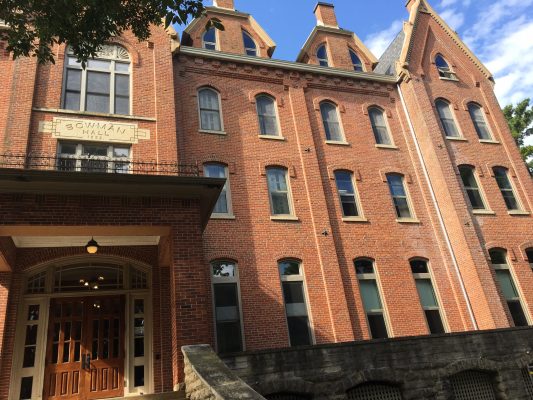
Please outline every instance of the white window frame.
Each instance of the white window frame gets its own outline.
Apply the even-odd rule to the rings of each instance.
[[[371,128],[375,143],[375,147],[380,148],[397,148],[393,137],[391,128],[388,121],[388,116],[386,110],[376,105],[374,105],[369,107],[367,111],[370,122]],[[391,143],[389,144],[378,143],[374,130],[374,126],[373,121],[371,115],[371,111],[375,109],[382,113],[385,124],[385,129],[386,127],[388,137]]]
[[[508,169],[500,166],[493,167],[493,172],[497,187],[500,192],[503,201],[509,214],[515,213],[520,214],[524,212],[524,207],[519,195],[518,194],[516,186],[511,177]],[[506,189],[506,191],[512,190],[511,191],[517,204],[518,209],[512,210],[508,209],[503,196],[502,190],[499,186],[497,181],[495,169],[500,169],[504,171],[508,181],[512,189]]]
[[[439,78],[443,80],[447,80],[458,81],[457,75],[451,67],[449,62],[447,60],[443,55],[439,53],[435,57],[435,66],[438,72],[439,76]],[[437,59],[440,57],[446,63],[447,67],[447,68],[438,67],[437,64]]]
[[[241,292],[240,277],[239,266],[237,262],[229,260],[214,260],[209,263],[209,272],[211,279],[211,292],[213,312],[213,320],[215,336],[215,348],[217,352],[219,351],[218,347],[217,334],[216,303],[214,286],[217,284],[235,283],[237,290],[237,297],[239,309],[239,313],[241,334],[241,344],[243,351],[246,351],[246,342],[245,338],[242,303]],[[213,266],[218,263],[225,263],[234,265],[235,271],[235,277],[215,277],[213,273]]]
[[[469,115],[471,122],[479,142],[491,143],[495,142],[494,134],[488,120],[487,120],[485,111],[484,107],[479,104],[475,102],[469,102],[467,105],[467,111]],[[479,111],[488,132],[489,136],[488,138],[483,138],[479,137],[478,131],[477,129],[475,120],[470,109],[471,105],[475,107],[480,110]]]
[[[419,222],[416,213],[411,196],[406,182],[405,175],[398,173],[392,172],[386,174],[386,178],[391,175],[395,175],[400,177],[402,182],[403,188],[405,192],[405,196],[407,203],[411,216],[409,217],[399,217],[396,211],[396,207],[394,203],[394,197],[390,190],[390,184],[387,178],[387,189],[388,187],[390,197],[391,197],[394,214],[396,215],[396,222]]]
[[[208,86],[204,86],[197,90],[197,105],[198,109],[199,127],[199,132],[205,133],[209,133],[225,135],[224,121],[223,114],[221,96],[219,91],[213,88]],[[220,131],[216,130],[210,130],[202,128],[201,110],[200,97],[200,92],[204,90],[209,90],[216,93],[218,99],[220,124]]]
[[[467,164],[463,164],[458,166],[459,174],[459,178],[461,181],[461,185],[464,191],[467,198],[469,208],[472,210],[473,214],[482,214],[493,213],[488,202],[482,186],[478,176],[476,168]],[[467,188],[464,184],[461,175],[460,171],[461,167],[470,169],[477,184],[479,193],[483,203],[484,209],[474,209],[471,203],[470,199],[468,195]]]
[[[363,62],[359,56],[356,51],[349,47],[350,59],[351,63],[352,61],[353,68],[355,72],[366,72],[365,66]],[[359,60],[360,64],[354,64],[353,61],[352,56],[352,52]],[[356,67],[360,67],[361,69],[361,71],[357,70]]]
[[[225,164],[217,162],[207,162],[203,164],[204,170],[204,176],[208,177],[205,173],[205,167],[211,165],[222,167],[224,170],[226,181],[225,186],[224,184],[223,190],[226,194],[227,209],[227,213],[211,213],[211,219],[221,219],[232,218],[234,217],[232,201],[230,181],[230,174],[228,166]]]
[[[460,126],[458,122],[453,108],[451,103],[447,100],[443,98],[437,98],[435,101],[435,106],[439,120],[439,122],[442,128],[445,138],[449,140],[464,140],[464,136]],[[442,121],[442,118],[439,111],[438,104],[440,102],[447,104],[449,110],[451,114],[454,125],[458,133],[458,136],[447,136],[446,130]]]
[[[325,43],[323,43],[317,48],[316,52],[316,56],[318,63],[319,66],[326,67],[331,67],[330,60],[329,62],[330,57],[327,44]],[[319,58],[318,54],[320,50],[323,46],[324,47],[326,56],[326,58]],[[323,65],[320,63],[324,62],[328,65]]]
[[[202,48],[208,50],[219,51],[219,38],[218,29],[217,29],[213,27],[208,30],[204,31],[202,35]],[[205,36],[210,29],[212,29],[214,30],[215,38],[215,42],[209,42],[205,41]],[[206,48],[206,44],[214,44],[215,46],[215,50]]]
[[[134,171],[131,163],[132,157],[132,146],[128,144],[121,145],[120,143],[109,144],[98,142],[80,142],[58,141],[57,146],[57,156],[58,160],[63,160],[72,159],[76,160],[75,172],[85,172],[82,168],[82,160],[94,160],[103,161],[108,163],[107,171],[97,171],[95,172],[110,173],[114,173],[114,167],[115,163],[127,162],[128,168],[128,172],[123,172],[131,175]],[[92,145],[96,145],[107,146],[107,156],[96,156],[96,158],[92,158],[92,156],[87,156],[83,155],[83,145]],[[115,147],[122,148],[129,148],[129,154],[128,158],[114,157],[113,151]],[[76,144],[76,155],[64,154],[61,151],[63,143],[68,144]],[[55,167],[59,168],[59,165]]]
[[[319,107],[320,119],[321,119],[323,131],[324,131],[325,143],[330,144],[349,144],[346,140],[343,124],[339,107],[337,104],[329,100],[324,100],[320,102]],[[336,113],[339,126],[340,136],[339,140],[331,139],[333,138],[328,139],[326,129],[326,122],[323,115],[322,108],[324,104],[328,104],[334,107]]]
[[[258,121],[259,129],[259,137],[266,138],[270,138],[283,139],[283,137],[279,115],[278,104],[276,98],[268,94],[264,93],[259,94],[255,96],[256,109],[256,113]],[[263,134],[261,131],[259,113],[259,109],[257,104],[257,100],[261,97],[269,98],[273,101],[274,105],[275,114],[277,129],[277,135],[267,134]]]
[[[111,61],[110,69],[108,72],[96,69],[93,70],[86,65],[85,69],[81,69],[81,63],[78,67],[69,65],[69,58],[76,58],[69,46],[65,55],[63,76],[61,104],[62,109],[66,109],[67,73],[69,69],[81,71],[80,104],[80,109],[71,111],[78,111],[82,113],[100,113],[91,111],[86,111],[87,81],[87,73],[91,71],[109,73],[110,77],[110,97],[109,112],[104,114],[111,114],[115,116],[115,75],[127,75],[129,78],[129,105],[127,114],[116,114],[117,115],[132,115],[132,107],[134,95],[133,90],[133,72],[131,56],[124,47],[117,45],[104,45],[94,60]],[[115,70],[116,63],[129,65],[128,72],[119,72]],[[128,58],[119,58],[119,51],[122,55],[128,53]],[[108,55],[112,48],[113,56]],[[124,50],[121,53],[120,49]]]
[[[256,42],[252,35],[243,29],[242,28],[243,40],[243,44],[245,51],[245,55],[251,56],[254,57],[258,57],[260,56],[259,47]],[[255,46],[255,48],[247,48],[244,41],[244,35],[248,36]],[[254,51],[255,53],[255,55],[248,54],[248,51]]]
[[[268,195],[269,199],[271,220],[280,219],[296,219],[295,211],[293,202],[292,191],[290,183],[289,171],[287,168],[280,166],[268,166],[265,170],[266,179]],[[285,178],[287,189],[287,198],[289,209],[290,214],[274,214],[274,210],[273,206],[272,195],[268,179],[268,171],[274,169],[283,170],[285,174]]]
[[[335,188],[337,195],[343,222],[344,221],[367,221],[365,217],[364,212],[362,208],[360,198],[357,187],[353,172],[348,170],[339,169],[334,171],[333,172]],[[358,213],[358,216],[345,216],[342,204],[341,194],[338,189],[337,180],[337,172],[349,174],[354,192],[353,194]]]

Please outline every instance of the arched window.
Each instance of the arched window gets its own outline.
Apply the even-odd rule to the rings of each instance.
[[[211,276],[216,326],[217,351],[220,353],[229,353],[238,352],[243,351],[242,324],[240,300],[238,271],[236,263],[231,261],[217,261],[211,263]]]
[[[327,101],[322,101],[320,105],[321,114],[326,135],[326,140],[340,142],[344,142],[344,138],[339,120],[339,116],[338,109],[336,105],[332,103]]]
[[[277,114],[276,109],[276,104],[275,100],[271,97],[265,94],[256,96],[256,103],[257,111],[259,122],[261,135],[274,136],[279,136],[279,131]]]
[[[117,45],[104,45],[93,59],[89,59],[84,70],[70,47],[68,48],[65,63],[65,80],[63,86],[63,108],[71,110],[127,115],[131,113],[130,98],[130,73],[131,66],[130,57],[126,49]]]
[[[489,128],[485,118],[483,108],[475,103],[469,103],[468,108],[471,118],[479,139],[484,140],[492,140],[492,135]]]
[[[494,167],[493,171],[496,181],[506,205],[507,209],[510,211],[517,211],[521,209],[519,203],[515,194],[513,186],[509,178],[509,175],[507,169],[500,167]]]
[[[533,248],[528,248],[530,249],[526,249],[526,254],[528,261],[529,262],[532,269],[533,269]]]
[[[474,167],[467,165],[462,165],[458,167],[463,184],[465,190],[469,199],[471,205],[474,210],[485,210],[486,206],[484,202],[482,193],[479,187],[477,179],[475,173]]]
[[[245,31],[243,30],[242,32],[245,51],[246,54],[250,56],[257,56],[257,46],[255,42],[251,36]]]
[[[356,192],[353,181],[353,177],[352,173],[345,171],[334,171],[335,179],[342,210],[342,215],[347,218],[360,216],[360,212],[358,204],[358,200]]]
[[[413,218],[413,214],[411,210],[409,198],[405,187],[403,175],[392,173],[386,175],[389,188],[398,220],[409,219]]]
[[[351,389],[347,393],[347,398],[350,400],[375,400],[379,399],[388,400],[402,400],[403,398],[400,389],[396,386],[388,384],[382,383],[372,382],[368,382]]]
[[[511,272],[507,259],[507,251],[503,249],[491,249],[489,252],[492,266],[495,272],[496,278],[506,302],[515,326],[527,326],[528,322],[522,306],[520,297],[513,278]]]
[[[468,370],[455,374],[450,378],[450,382],[453,393],[453,399],[456,400],[494,400],[497,398],[494,390],[494,385],[491,376],[481,371]]]
[[[278,167],[268,167],[266,172],[271,208],[271,216],[291,216],[294,214],[293,209],[290,190],[287,175],[287,169]]]
[[[364,71],[363,64],[358,56],[353,50],[349,49],[350,56],[353,67],[355,71],[362,72]]]
[[[211,88],[204,88],[199,90],[198,95],[201,130],[219,132],[223,130],[221,121],[220,102],[220,94]]]
[[[435,103],[443,129],[444,129],[446,137],[452,138],[456,138],[461,137],[455,121],[450,105],[448,102],[442,99],[438,99]]]
[[[328,67],[329,65],[327,51],[325,43],[324,45],[320,46],[317,51],[317,58],[320,66]]]
[[[389,132],[385,117],[384,111],[379,108],[375,107],[370,107],[368,112],[376,142],[379,145],[392,145],[392,141]]]
[[[435,59],[435,63],[440,77],[443,78],[448,79],[457,80],[456,74],[452,71],[447,62],[442,55],[438,54]]]
[[[203,34],[202,39],[202,47],[206,49],[213,50],[217,50],[217,38],[216,29],[214,28],[210,28]]]
[[[221,192],[213,211],[213,217],[217,217],[232,216],[233,214],[232,209],[230,187],[229,177],[228,170],[227,166],[217,163],[205,163],[204,166],[204,174],[206,177],[217,178],[225,178],[226,182]]]

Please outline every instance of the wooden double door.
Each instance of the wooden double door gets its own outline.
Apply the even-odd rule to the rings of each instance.
[[[101,399],[113,397],[122,397],[124,393],[125,329],[125,296],[108,296],[103,297],[65,298],[51,300],[46,356],[45,377],[43,393],[43,399],[82,400]]]

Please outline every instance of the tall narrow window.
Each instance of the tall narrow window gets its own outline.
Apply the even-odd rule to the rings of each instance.
[[[349,51],[351,60],[354,70],[358,72],[362,72],[364,71],[362,62],[361,61],[357,54],[352,50],[350,49]]]
[[[443,78],[451,79],[455,80],[457,79],[456,75],[451,69],[446,61],[441,55],[437,55],[435,61],[436,66],[440,77]]]
[[[459,169],[464,188],[466,192],[469,199],[471,205],[474,210],[482,210],[486,209],[476,177],[475,178],[474,168],[470,166],[463,165],[458,167]]]
[[[388,174],[387,179],[390,191],[395,209],[398,219],[407,219],[412,218],[412,213],[409,204],[408,196],[404,184],[404,179],[402,175],[394,174]]]
[[[368,112],[371,122],[372,127],[376,142],[379,145],[392,145],[392,141],[389,132],[387,124],[385,118],[385,113],[380,109],[376,107],[373,107],[368,110]]]
[[[228,353],[243,351],[243,344],[241,320],[240,301],[238,282],[238,273],[236,264],[228,261],[218,261],[211,264],[213,292],[216,326],[217,349],[219,353]]]
[[[428,267],[427,262],[423,260],[412,260],[410,264],[413,275],[422,307],[424,311],[429,330],[430,330],[431,334],[437,334],[444,333],[445,331],[442,321],[437,298],[433,287],[430,273]]]
[[[515,195],[514,190],[508,175],[508,171],[504,168],[500,167],[494,167],[493,170],[496,181],[501,192],[507,208],[509,211],[513,211],[520,210],[520,206]]]
[[[336,105],[332,103],[328,102],[321,102],[320,105],[321,114],[326,135],[326,139],[330,141],[334,141],[343,142],[344,140],[339,119],[338,109]]]
[[[335,171],[335,179],[342,210],[343,217],[356,217],[360,215],[358,208],[357,201],[356,193],[354,187],[352,174],[346,171]]]
[[[251,36],[246,32],[242,31],[244,47],[245,49],[245,53],[250,56],[257,56],[257,46],[255,42]]]
[[[287,169],[271,167],[267,169],[267,176],[269,193],[271,208],[271,213],[273,216],[288,215],[292,215],[292,211],[290,195],[287,179]]]
[[[317,58],[320,66],[328,67],[329,65],[329,63],[327,53],[326,45],[323,45],[319,47],[317,51]]]
[[[357,259],[355,262],[355,267],[360,289],[362,299],[370,330],[372,339],[387,338],[388,334],[384,316],[384,312],[374,269],[373,261],[368,259]]]
[[[201,130],[212,131],[222,131],[221,115],[220,110],[220,99],[219,95],[214,89],[204,88],[198,91]]]
[[[104,45],[94,59],[89,59],[84,70],[69,46],[65,62],[65,78],[63,92],[63,107],[70,110],[117,114],[125,115],[130,114],[130,57],[125,48],[115,45]]]
[[[533,269],[533,248],[531,248],[526,250],[526,254],[528,259],[528,261],[532,269]]]
[[[256,104],[260,128],[261,135],[274,136],[278,136],[279,134],[277,113],[275,100],[271,97],[266,95],[260,95],[256,97]]]
[[[471,118],[479,139],[484,140],[492,140],[492,135],[486,121],[482,107],[474,103],[469,103],[468,108]]]
[[[290,346],[300,346],[312,344],[311,335],[305,292],[302,269],[300,263],[296,261],[284,261],[279,263],[279,269],[282,285],[284,301],[288,326],[290,342]]]
[[[507,260],[507,251],[500,249],[494,249],[489,251],[490,256],[493,269],[495,270],[496,277],[503,295],[506,301],[515,326],[527,326],[528,322],[523,309],[518,291],[517,291]]]
[[[209,28],[203,35],[202,40],[202,44],[203,48],[211,50],[216,50],[217,48],[216,28]]]
[[[446,136],[452,138],[456,138],[460,137],[460,134],[454,119],[450,105],[447,101],[440,99],[436,100],[436,107],[438,111],[439,117]]]
[[[212,178],[225,178],[226,182],[218,199],[213,212],[213,217],[221,216],[225,216],[232,215],[231,199],[229,187],[229,180],[228,169],[225,165],[213,163],[204,165],[204,176]]]

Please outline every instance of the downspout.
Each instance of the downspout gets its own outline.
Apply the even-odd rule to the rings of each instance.
[[[436,210],[440,225],[444,235],[447,246],[451,256],[455,271],[459,281],[462,293],[465,299],[469,315],[474,327],[474,330],[479,330],[479,328],[474,315],[469,297],[466,290],[459,267],[444,221],[441,211],[439,207],[427,168],[423,158],[419,143],[416,137],[412,121],[403,96],[400,84],[399,82],[397,86],[402,105],[407,119],[411,135],[416,148],[417,154],[422,167],[423,173],[428,185],[430,194]]]

